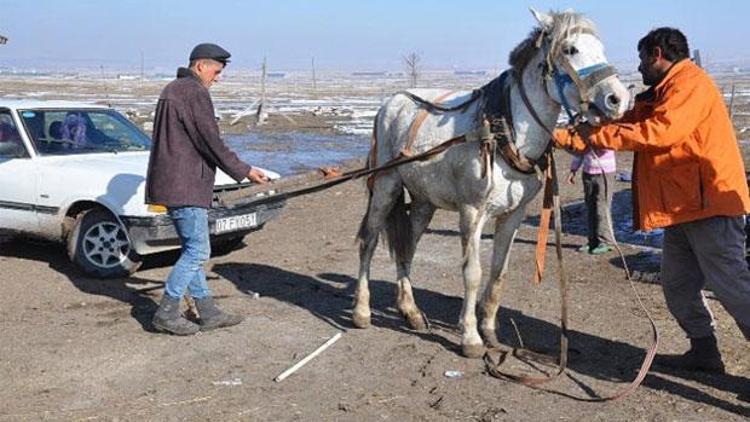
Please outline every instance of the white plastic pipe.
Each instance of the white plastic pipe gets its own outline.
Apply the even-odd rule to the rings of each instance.
[[[305,357],[294,365],[283,372],[274,379],[274,381],[279,382],[283,381],[287,377],[295,372],[307,363],[325,350],[341,338],[343,332],[338,332],[325,343],[319,347],[309,355]]]

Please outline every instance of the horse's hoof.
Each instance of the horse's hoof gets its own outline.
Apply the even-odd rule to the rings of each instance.
[[[421,313],[415,312],[410,314],[406,314],[405,317],[410,328],[414,330],[421,331],[425,331],[427,328],[427,324],[424,317]]]
[[[354,327],[362,329],[369,328],[371,325],[371,317],[368,313],[368,315],[363,315],[355,313],[354,313],[352,317],[352,320]]]
[[[480,344],[462,344],[462,353],[465,357],[474,359],[483,357],[486,351],[484,345]]]

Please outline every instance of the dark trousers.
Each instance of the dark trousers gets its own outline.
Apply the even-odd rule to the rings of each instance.
[[[602,243],[613,244],[612,232],[611,205],[614,186],[614,180],[613,173],[595,174],[588,174],[584,172],[582,176],[584,191],[585,203],[587,210],[588,246],[593,249]]]
[[[745,337],[750,341],[750,274],[745,257],[745,246],[744,217],[718,216],[670,226],[665,229],[661,267],[661,282],[668,307],[689,338],[701,338],[712,334],[714,330],[714,318],[701,291],[705,287],[711,288],[718,300],[735,320]]]

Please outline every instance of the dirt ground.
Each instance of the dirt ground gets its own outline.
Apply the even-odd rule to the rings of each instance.
[[[652,369],[641,388],[623,401],[602,404],[575,400],[564,395],[587,398],[614,393],[634,377],[650,340],[650,328],[638,307],[615,254],[593,257],[575,251],[583,242],[580,180],[576,186],[563,185],[565,261],[570,278],[571,363],[565,375],[548,385],[549,393],[486,376],[481,360],[464,359],[459,353],[456,324],[461,306],[462,286],[456,214],[439,211],[421,242],[412,269],[416,300],[432,324],[429,332],[410,331],[395,309],[395,268],[382,246],[373,260],[372,284],[373,327],[365,330],[352,329],[350,308],[359,257],[354,237],[367,201],[363,185],[355,181],[317,194],[291,200],[280,218],[245,239],[246,247],[212,259],[207,266],[211,286],[221,307],[248,317],[240,326],[183,338],[154,333],[149,321],[162,293],[162,284],[177,256],[173,252],[147,259],[143,269],[130,278],[102,281],[81,276],[67,261],[62,245],[7,239],[0,244],[0,322],[0,420],[498,420],[739,420],[750,417],[750,370],[746,344],[732,320],[716,300],[709,300],[717,318],[720,343],[728,368],[727,376]],[[552,248],[548,248],[548,273],[540,286],[530,284],[539,202],[533,204],[515,242],[498,330],[504,345],[518,345],[512,322],[516,323],[526,346],[555,353],[558,348],[559,297]],[[656,277],[643,277],[636,284],[661,333],[661,352],[683,352],[688,343],[666,308]],[[341,330],[343,338],[284,382],[276,383],[274,377]],[[647,249],[633,242],[621,244],[630,264],[641,264],[641,275],[655,272],[659,263]],[[628,183],[616,183],[616,219],[627,219]],[[492,245],[492,235],[486,234],[481,241],[485,265]],[[558,153],[561,177],[568,163],[566,153]],[[529,368],[514,360],[506,368],[521,372]],[[460,377],[448,378],[445,371],[460,371]],[[621,168],[628,168],[627,157],[621,156]]]

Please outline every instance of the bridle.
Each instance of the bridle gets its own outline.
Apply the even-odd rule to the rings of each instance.
[[[565,54],[561,54],[561,49],[557,48],[555,52],[550,51],[551,40],[549,34],[542,29],[535,44],[543,52],[544,60],[540,65],[542,69],[542,85],[549,98],[554,99],[548,90],[548,80],[553,80],[562,107],[568,116],[570,125],[574,125],[580,121],[582,114],[587,112],[592,101],[593,91],[598,84],[611,77],[617,75],[616,69],[607,62],[601,62],[579,69],[575,69]],[[516,75],[523,100],[536,122],[541,126],[551,135],[552,131],[542,122],[528,100],[520,75]],[[564,94],[565,88],[571,84],[575,86],[580,98],[579,110],[577,114]],[[586,33],[592,35],[596,34],[588,28],[579,28],[576,32],[580,34]],[[559,61],[560,67],[555,63]]]

